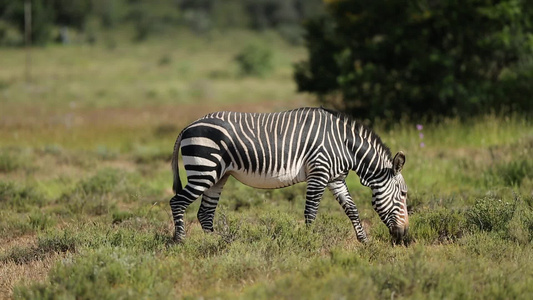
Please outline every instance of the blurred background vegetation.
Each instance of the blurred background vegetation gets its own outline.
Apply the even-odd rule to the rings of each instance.
[[[0,298],[45,299],[67,298],[92,299],[139,298],[306,299],[349,298],[364,294],[369,299],[402,298],[529,299],[533,292],[533,83],[533,7],[530,0],[372,0],[69,0],[0,0]],[[198,200],[186,212],[187,240],[181,245],[170,243],[173,226],[168,200],[172,197],[170,159],[175,139],[182,128],[208,112],[221,110],[269,112],[320,104],[342,110],[368,122],[394,152],[403,150],[408,158],[403,174],[409,187],[408,201],[411,247],[390,247],[388,230],[371,207],[371,190],[360,185],[354,173],[346,180],[371,241],[367,246],[357,242],[348,218],[329,192],[324,195],[315,226],[307,229],[303,220],[305,184],[277,190],[251,189],[230,178],[223,192],[215,218],[215,235],[204,234],[196,217]],[[31,47],[25,47],[24,6],[32,2]]]
[[[288,40],[294,43],[301,43],[303,30],[300,23],[304,20],[324,13],[324,6],[321,0],[229,0],[225,1],[207,0],[99,0],[32,0],[33,25],[32,38],[36,44],[41,45],[55,41],[67,41],[61,30],[73,30],[83,35],[78,41],[93,42],[97,39],[95,30],[106,30],[126,26],[133,26],[135,30],[133,39],[140,40],[179,27],[186,27],[201,35],[216,29],[242,28],[257,30],[275,29]],[[0,5],[0,16],[2,20],[0,31],[0,44],[5,45],[23,45],[24,17],[24,1],[1,0]]]
[[[478,114],[519,112],[529,114],[533,111],[533,6],[525,0],[486,1],[474,0],[463,1],[339,0],[230,0],[226,1],[204,0],[72,0],[33,0],[31,40],[34,45],[104,43],[110,48],[116,47],[119,38],[109,32],[128,32],[131,41],[142,42],[150,37],[176,34],[176,29],[186,29],[200,36],[226,35],[236,29],[259,32],[274,31],[292,46],[305,45],[309,57],[301,57],[294,67],[294,77],[299,91],[313,93],[323,103],[361,118],[395,120],[402,117],[412,119],[452,116],[467,117]],[[17,47],[24,45],[24,1],[0,0],[0,45]],[[267,43],[249,44],[242,40],[236,59],[241,75],[266,76],[272,68],[272,50]],[[161,57],[161,64],[169,63],[169,58]]]

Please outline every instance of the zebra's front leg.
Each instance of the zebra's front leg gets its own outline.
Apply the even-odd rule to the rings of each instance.
[[[198,209],[197,217],[202,227],[205,232],[213,232],[213,221],[216,208],[223,188],[228,179],[229,175],[227,175],[222,178],[213,186],[211,188],[204,192],[199,210]]]
[[[358,210],[355,205],[351,196],[349,193],[345,180],[342,178],[328,183],[328,187],[332,192],[339,203],[344,210],[346,214],[350,219],[352,223],[356,233],[357,238],[360,242],[365,243],[368,241],[367,235],[362,226]]]
[[[304,209],[305,223],[308,225],[314,222],[316,218],[317,213],[320,202],[324,192],[327,185],[327,179],[319,175],[315,176],[309,176],[307,183],[306,196],[305,211]]]
[[[194,186],[187,184],[184,189],[180,191],[170,200],[170,204],[172,212],[175,227],[175,231],[173,239],[177,242],[181,242],[185,236],[185,229],[183,219],[183,217],[187,207],[193,202],[204,192],[207,187],[198,186]]]

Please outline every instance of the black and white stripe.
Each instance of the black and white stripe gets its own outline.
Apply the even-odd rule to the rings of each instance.
[[[198,217],[204,231],[213,231],[213,216],[223,187],[230,174],[246,185],[259,188],[280,188],[307,181],[306,202],[304,214],[306,223],[314,222],[320,201],[326,188],[330,189],[352,222],[358,239],[362,241],[368,240],[361,224],[358,211],[348,191],[345,180],[349,171],[353,170],[359,175],[361,183],[373,190],[373,206],[394,237],[401,237],[407,232],[408,220],[406,202],[407,188],[400,172],[406,157],[400,152],[392,159],[390,151],[375,133],[359,123],[341,114],[321,108],[301,108],[294,110],[276,113],[255,113],[217,112],[209,114],[187,126],[179,135],[175,144],[172,164],[174,175],[174,190],[176,194],[170,201],[175,225],[175,240],[181,240],[184,236],[183,215],[186,209],[195,199],[202,196]],[[180,148],[188,180],[186,186],[182,188],[178,170],[178,155]]]

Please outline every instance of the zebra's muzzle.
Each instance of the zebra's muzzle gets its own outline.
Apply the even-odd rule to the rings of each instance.
[[[408,231],[408,226],[394,226],[389,229],[394,244],[401,244],[404,240],[407,235]]]

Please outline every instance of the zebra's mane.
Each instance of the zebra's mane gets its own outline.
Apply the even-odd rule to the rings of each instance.
[[[392,154],[390,149],[372,129],[352,117],[341,112],[335,111],[321,106],[320,109],[321,109],[331,114],[350,125],[353,125],[353,128],[358,132],[362,130],[367,132],[369,136],[371,142],[376,144],[381,153],[392,162]]]

